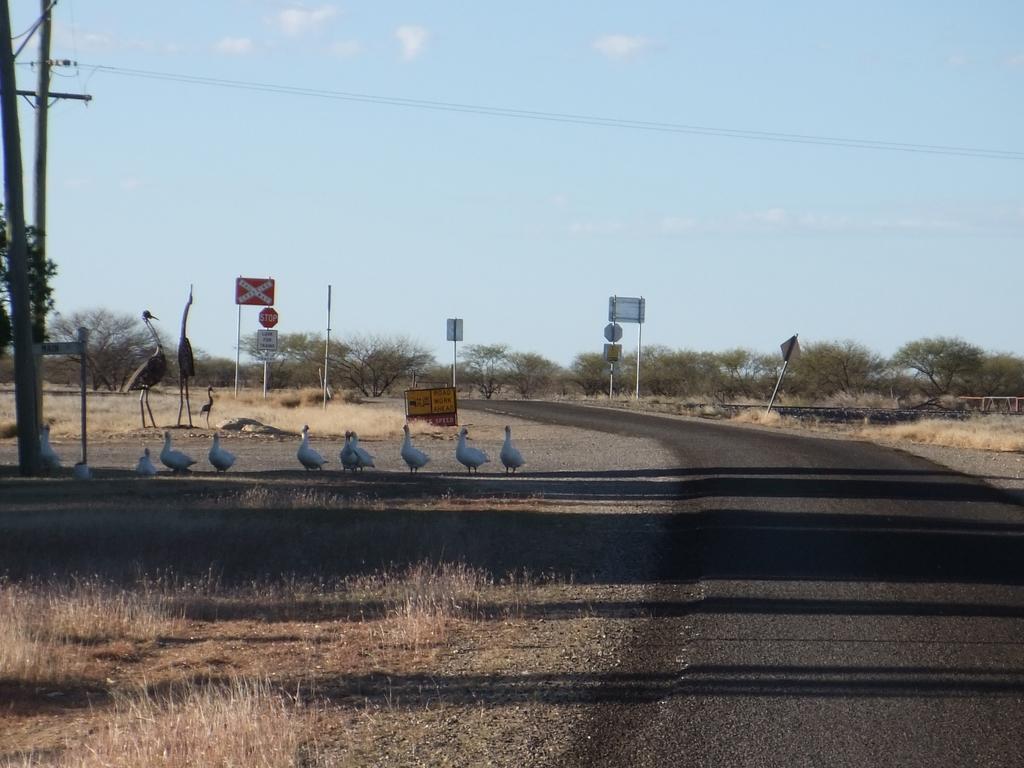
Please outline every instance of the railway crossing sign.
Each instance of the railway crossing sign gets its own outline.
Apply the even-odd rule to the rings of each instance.
[[[261,310],[258,316],[259,321],[262,326],[269,329],[277,325],[279,318],[277,311],[271,307]]]
[[[236,281],[236,290],[235,303],[239,305],[251,305],[274,306],[275,282],[273,278],[256,278],[238,277]]]

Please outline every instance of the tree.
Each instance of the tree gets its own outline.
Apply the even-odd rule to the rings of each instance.
[[[512,353],[507,356],[509,370],[508,377],[509,383],[522,398],[529,398],[548,389],[561,369],[557,364],[537,353]]]
[[[609,363],[605,361],[601,353],[580,353],[575,357],[570,365],[571,381],[581,389],[585,396],[596,396],[607,392],[609,383]]]
[[[299,333],[280,333],[278,337],[278,351],[269,364],[269,378],[277,388],[322,388],[325,346],[323,334],[301,332]],[[349,350],[346,345],[335,339],[330,342],[328,361],[328,372],[329,380],[341,370],[343,362]],[[252,358],[262,360],[257,349],[257,335],[253,334],[244,338],[243,351]]]
[[[491,345],[469,345],[465,348],[464,357],[464,370],[466,378],[471,382],[486,399],[491,399],[494,395],[499,394],[501,390],[508,382],[510,372],[509,351],[507,345],[501,344]]]
[[[1024,395],[1024,358],[1010,354],[986,354],[979,369],[974,376],[970,384],[974,394],[981,396],[1008,396],[1012,397]]]
[[[90,332],[86,352],[86,360],[93,390],[104,389],[118,392],[125,386],[135,369],[154,351],[152,338],[138,316],[113,312],[102,308],[78,311],[69,315],[56,315],[52,327],[53,337],[59,341],[77,341],[77,328],[86,327]],[[77,367],[81,363],[76,355],[58,359],[72,364]],[[173,380],[172,373],[169,369],[166,379]],[[172,362],[174,355],[168,354],[168,363]],[[59,369],[61,362],[57,362],[52,366]]]
[[[774,356],[755,353],[746,349],[737,348],[714,355],[717,369],[714,378],[715,397],[723,401],[731,401],[737,398],[767,400],[776,381],[781,363]]]
[[[811,399],[825,398],[839,394],[854,395],[877,389],[880,377],[885,369],[885,360],[863,345],[851,340],[811,343],[802,346],[800,359],[791,366],[793,375],[791,389]]]
[[[386,393],[399,377],[412,375],[413,371],[421,371],[436,364],[432,354],[423,346],[405,337],[371,336],[355,336],[347,341],[347,351],[340,363],[342,378],[366,396],[379,397]]]
[[[34,227],[28,226],[26,230],[27,244],[27,266],[29,285],[29,296],[33,341],[38,343],[46,340],[46,316],[54,307],[50,281],[57,273],[56,265],[44,256]],[[3,206],[0,204],[0,356],[4,355],[12,340],[12,332],[9,311],[10,302],[7,260],[6,222],[3,215]]]
[[[913,372],[923,392],[931,398],[964,393],[981,369],[984,353],[982,349],[959,338],[951,337],[933,337],[910,342],[902,346],[893,357],[894,363]]]

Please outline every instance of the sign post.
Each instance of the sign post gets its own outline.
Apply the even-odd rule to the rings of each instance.
[[[446,322],[447,340],[453,342],[452,388],[456,390],[457,343],[463,340],[463,320],[459,318],[448,318]]]
[[[604,360],[609,363],[609,399],[613,398],[613,380],[615,363],[619,361],[621,357],[621,344],[611,343],[604,345]],[[617,337],[621,337],[621,326],[614,326],[619,329]],[[606,339],[609,335],[608,331],[606,327]],[[613,327],[609,324],[608,328]]]
[[[798,359],[800,355],[800,349],[798,341],[798,334],[795,334],[780,345],[784,363],[769,403],[766,413],[770,413],[780,387],[787,368],[790,361]]]
[[[326,410],[328,397],[328,374],[329,352],[329,346],[331,326],[331,301],[332,287],[329,283],[327,294],[327,322],[325,342],[325,354],[323,376],[322,384],[323,388],[323,409]]]
[[[456,389],[451,388],[413,389],[405,390],[406,412],[407,419],[424,419],[437,426],[457,426],[458,422]]]
[[[241,324],[241,305],[252,305],[272,307],[274,303],[275,293],[275,282],[273,278],[258,278],[238,277],[236,281],[235,294],[235,302],[238,307],[238,315],[236,339],[236,360],[234,393],[237,398],[239,383],[240,338]]]
[[[641,297],[628,297],[610,296],[609,301],[608,319],[612,325],[616,325],[620,322],[638,323],[638,339],[636,373],[636,383],[635,398],[640,399],[640,370],[642,339],[642,326],[645,320],[645,299]]]
[[[275,356],[278,349],[278,334],[277,330],[261,329],[257,331],[257,352],[263,359],[264,366],[263,397],[266,398],[268,385],[268,369],[269,361]]]
[[[92,475],[87,463],[87,364],[86,351],[89,335],[88,328],[80,327],[77,332],[77,341],[69,342],[46,342],[34,345],[34,353],[39,356],[60,355],[78,355],[80,359],[81,415],[81,460],[74,468],[74,476],[78,479],[89,479]]]

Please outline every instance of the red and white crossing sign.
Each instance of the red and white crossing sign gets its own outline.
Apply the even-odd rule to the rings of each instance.
[[[258,318],[261,325],[266,328],[273,328],[279,322],[279,315],[275,309],[269,307],[260,311]]]
[[[271,278],[255,278],[239,277],[236,281],[236,305],[251,305],[270,306],[274,305],[275,281]]]

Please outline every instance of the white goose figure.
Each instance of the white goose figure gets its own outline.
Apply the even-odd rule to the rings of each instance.
[[[526,463],[521,453],[512,443],[510,426],[505,425],[505,439],[500,454],[500,459],[506,469],[506,475],[511,468],[513,474],[521,466]]]
[[[213,443],[208,454],[209,461],[218,472],[226,472],[235,462],[236,456],[220,446],[219,432],[215,432],[213,439]]]
[[[40,436],[40,455],[43,467],[47,470],[53,470],[61,468],[61,461],[59,456],[52,447],[49,440],[50,428],[49,424],[44,424],[41,429]]]
[[[351,434],[351,442],[352,448],[358,459],[360,471],[366,467],[374,467],[374,456],[359,445],[357,433],[353,431]]]
[[[409,427],[407,424],[403,426],[404,438],[400,453],[401,457],[409,467],[411,472],[416,472],[430,461],[430,457],[426,453],[412,445]]]
[[[464,427],[460,430],[456,453],[456,459],[465,466],[470,473],[477,471],[479,466],[490,461],[485,452],[477,448],[467,445],[466,438],[468,434],[468,429]]]
[[[354,449],[352,443],[352,431],[345,431],[345,443],[339,455],[343,470],[350,470],[354,473],[360,466],[359,458]]]
[[[323,465],[327,462],[318,452],[309,445],[309,439],[308,435],[309,429],[308,425],[305,425],[302,430],[303,437],[297,452],[297,458],[307,471],[315,469],[320,471]]]
[[[146,447],[143,454],[139,459],[136,466],[135,471],[136,474],[143,477],[151,477],[157,475],[157,470],[150,458],[150,451],[148,447]]]
[[[164,431],[164,445],[160,455],[160,459],[163,464],[175,472],[180,472],[189,471],[190,466],[197,462],[186,454],[171,447],[171,435],[170,431]]]

